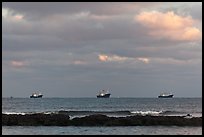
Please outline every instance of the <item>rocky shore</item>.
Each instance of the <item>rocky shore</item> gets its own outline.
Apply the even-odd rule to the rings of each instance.
[[[65,114],[48,114],[38,113],[36,114],[27,114],[23,115],[19,114],[2,114],[2,126],[153,126],[157,125],[164,126],[202,126],[202,117],[199,117],[187,118],[184,116],[148,116],[150,115],[145,116],[135,115],[136,116],[118,117],[109,117],[105,115],[98,114],[81,117],[77,117],[70,120],[70,116]]]

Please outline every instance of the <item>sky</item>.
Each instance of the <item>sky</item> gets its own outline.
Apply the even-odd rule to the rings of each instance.
[[[162,92],[172,92],[175,97],[202,97],[202,2],[106,2],[28,2],[2,2],[2,97],[29,97],[33,91],[39,91],[43,93],[44,97],[95,97],[98,92],[103,89],[110,91],[112,97],[156,97]]]

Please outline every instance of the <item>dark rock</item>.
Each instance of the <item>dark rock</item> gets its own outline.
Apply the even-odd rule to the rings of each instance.
[[[56,114],[44,114],[41,113],[37,114],[28,114],[24,115],[16,114],[9,114],[11,115],[2,114],[2,125],[13,126],[11,125],[26,126],[36,126],[40,125],[51,126],[62,126],[69,125],[70,120],[69,119],[70,117],[66,115]]]
[[[72,120],[72,124],[76,126],[100,126],[105,125],[106,121],[107,123],[108,121],[114,119],[109,117],[108,117],[105,115],[99,114],[95,114],[97,115],[91,115],[79,118],[73,118]]]

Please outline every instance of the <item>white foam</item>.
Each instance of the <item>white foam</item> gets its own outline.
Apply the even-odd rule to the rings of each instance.
[[[19,114],[17,115],[21,114],[19,115],[25,115],[27,113],[19,112],[2,112],[2,114],[8,114],[6,115],[15,114]]]
[[[134,111],[130,113],[134,114],[145,115],[158,115],[162,113],[162,111]]]

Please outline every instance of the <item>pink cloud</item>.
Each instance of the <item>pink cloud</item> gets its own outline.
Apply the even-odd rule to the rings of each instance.
[[[139,61],[144,63],[147,64],[149,63],[150,59],[149,58],[141,57],[135,58],[131,57],[127,57],[115,55],[109,55],[102,54],[98,55],[99,60],[103,62],[109,62],[107,61],[112,62],[123,62],[128,61],[135,62]]]
[[[121,62],[126,61],[132,59],[132,58],[117,56],[119,55],[109,55],[101,54],[99,55],[98,56],[100,61],[104,62],[108,61],[112,62],[111,61],[117,62]]]
[[[14,16],[14,19],[18,20],[22,20],[23,18],[23,16],[21,15],[18,15]]]
[[[11,66],[14,67],[19,68],[25,66],[26,63],[22,61],[11,61]]]
[[[88,63],[86,62],[81,60],[78,60],[74,61],[74,64],[77,65],[84,65]]]
[[[99,60],[103,62],[108,61],[108,56],[104,54],[99,54],[101,55],[98,55]]]
[[[185,17],[177,15],[172,11],[164,13],[159,12],[155,11],[150,11],[152,12],[143,12],[136,16],[135,15],[135,20],[141,24],[145,27],[149,29],[149,33],[148,34],[157,38],[164,38],[172,40],[192,41],[199,40],[201,37],[201,33],[199,29],[193,26],[196,22],[197,21],[193,20],[190,16]]]

